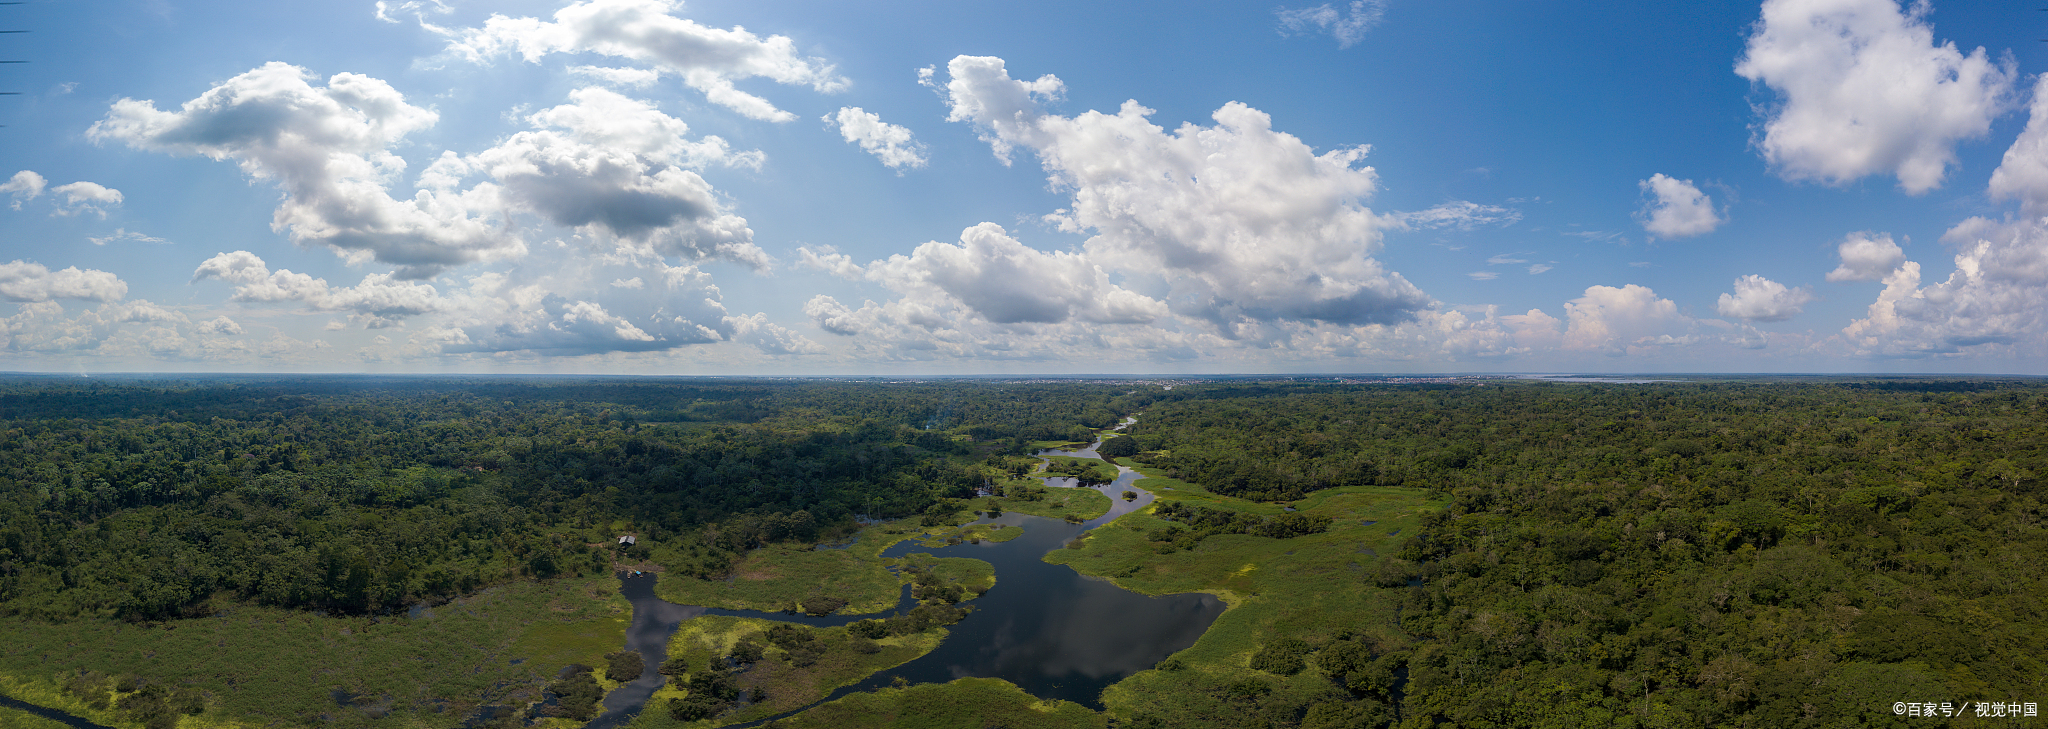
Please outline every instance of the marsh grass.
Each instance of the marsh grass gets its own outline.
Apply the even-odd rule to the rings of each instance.
[[[1102,696],[1109,714],[1123,720],[1148,715],[1171,725],[1237,721],[1244,717],[1245,704],[1229,695],[1228,685],[1252,678],[1280,695],[1292,695],[1304,703],[1335,688],[1314,670],[1283,677],[1249,668],[1251,657],[1265,643],[1290,637],[1321,645],[1344,630],[1367,635],[1386,650],[1399,649],[1407,640],[1398,629],[1399,589],[1378,588],[1370,576],[1375,559],[1366,549],[1389,555],[1399,547],[1394,531],[1414,532],[1423,514],[1445,505],[1418,488],[1348,487],[1316,492],[1294,505],[1302,512],[1333,517],[1332,527],[1324,533],[1281,539],[1238,534],[1210,536],[1193,549],[1162,554],[1146,535],[1171,523],[1155,517],[1150,507],[1090,532],[1078,549],[1053,550],[1044,557],[1047,562],[1070,565],[1080,573],[1108,577],[1122,587],[1146,594],[1205,592],[1216,594],[1231,606],[1194,645],[1165,662],[1177,670],[1147,670],[1109,687]],[[1214,494],[1180,482],[1156,476],[1138,483],[1167,499],[1199,501],[1206,506],[1265,515],[1282,513],[1282,508]]]
[[[900,541],[920,537],[928,532],[913,518],[871,526],[860,531],[853,544],[844,549],[814,549],[807,545],[777,544],[754,550],[733,566],[733,576],[727,580],[706,580],[675,574],[657,582],[657,595],[670,602],[740,610],[779,611],[815,598],[834,597],[849,601],[840,614],[862,614],[883,612],[896,604],[903,581],[888,570],[891,562],[881,557],[882,551]]]
[[[681,727],[710,727],[745,722],[793,710],[822,699],[834,690],[926,654],[938,646],[948,632],[941,628],[913,635],[895,636],[873,641],[879,649],[876,653],[861,653],[852,647],[857,638],[842,627],[810,629],[826,649],[813,665],[799,667],[792,663],[787,652],[771,645],[762,660],[734,676],[741,687],[766,691],[766,700],[711,719],[685,723],[672,718],[666,708],[669,699],[687,696],[681,680],[672,680],[656,692],[639,716],[628,725],[633,729],[667,729]],[[714,657],[726,655],[739,640],[756,633],[764,633],[776,623],[772,620],[722,616],[704,616],[686,622],[668,642],[669,657],[681,659],[692,670],[702,670]]]
[[[861,729],[869,727],[887,727],[907,729],[984,729],[988,727],[1005,727],[1013,729],[1100,729],[1107,726],[1107,717],[1072,702],[1040,700],[1001,678],[961,678],[945,684],[926,684],[850,695],[773,724],[780,729]]]
[[[1047,467],[1031,474],[1039,478],[1064,476],[1069,475],[1050,471],[1050,466],[1070,467],[1074,464],[1078,464],[1086,468],[1103,483],[1111,482],[1119,475],[1115,466],[1098,458],[1086,458],[1067,456],[1047,456]]]
[[[630,609],[610,577],[510,583],[434,608],[419,618],[325,617],[309,613],[248,606],[226,606],[213,617],[148,624],[96,621],[49,624],[16,620],[0,623],[0,686],[9,695],[118,727],[137,726],[120,712],[94,710],[57,688],[63,678],[84,671],[190,685],[207,694],[206,711],[180,720],[186,729],[320,725],[336,727],[439,727],[452,724],[481,704],[521,705],[539,699],[540,687],[568,662],[590,662],[621,644]],[[339,706],[332,692],[338,689],[391,707],[389,717],[375,720],[362,706]]]
[[[1005,482],[1004,487],[1014,484],[1046,489],[1044,499],[1035,501],[1006,497],[996,500],[1003,511],[1057,519],[1075,514],[1084,520],[1095,518],[1107,512],[1111,506],[1110,498],[1093,489],[1053,487],[1046,487],[1041,478],[1026,478]]]

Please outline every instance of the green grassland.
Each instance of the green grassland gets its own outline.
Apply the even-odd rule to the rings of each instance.
[[[513,583],[434,608],[417,618],[325,617],[301,611],[236,606],[213,617],[158,624],[84,620],[53,624],[0,623],[0,692],[116,727],[140,726],[127,715],[93,705],[60,689],[66,679],[88,670],[111,677],[134,676],[146,681],[176,681],[206,694],[206,711],[181,721],[186,728],[322,725],[338,727],[440,727],[485,703],[518,706],[540,699],[540,687],[568,662],[595,664],[621,644],[630,609],[609,577]],[[335,689],[366,698],[355,706],[340,706],[332,696]],[[118,703],[123,694],[105,691],[102,702]]]
[[[1318,491],[1295,505],[1301,512],[1333,518],[1329,531],[1284,540],[1230,533],[1210,536],[1193,549],[1164,554],[1145,534],[1170,525],[1147,508],[1092,531],[1078,549],[1058,549],[1044,557],[1048,562],[1068,565],[1085,574],[1108,577],[1124,588],[1147,594],[1210,592],[1225,600],[1229,608],[1192,647],[1105,690],[1103,699],[1111,717],[1169,726],[1192,723],[1234,723],[1244,718],[1254,699],[1267,692],[1296,700],[1256,702],[1260,705],[1302,705],[1337,689],[1314,670],[1282,677],[1249,668],[1251,658],[1265,643],[1290,637],[1320,644],[1345,632],[1365,635],[1384,650],[1397,650],[1405,643],[1396,618],[1399,590],[1376,587],[1377,554],[1393,554],[1403,538],[1421,525],[1421,515],[1444,506],[1419,488],[1349,487]],[[1156,476],[1138,483],[1167,499],[1197,501],[1205,506],[1265,515],[1282,513],[1281,507],[1212,494],[1191,485]],[[1247,686],[1247,677],[1263,686]]]
[[[657,583],[657,595],[674,603],[742,610],[779,611],[819,598],[834,597],[848,601],[841,614],[864,614],[885,611],[896,604],[903,580],[888,571],[889,562],[880,554],[895,543],[924,535],[927,531],[914,518],[870,526],[859,532],[853,544],[843,549],[815,549],[807,545],[775,544],[755,550],[733,566],[730,580],[706,580],[672,575]],[[660,563],[671,556],[658,546],[653,560]]]
[[[942,684],[927,684],[854,694],[768,725],[780,729],[862,729],[868,727],[910,729],[985,729],[993,726],[1015,729],[1101,729],[1108,725],[1104,716],[1072,702],[1040,700],[1006,681],[988,678],[965,678]]]
[[[1001,485],[1006,489],[1013,485],[1045,489],[1045,494],[1042,500],[1029,500],[1005,496],[996,500],[1003,511],[1050,518],[1063,518],[1073,514],[1084,520],[1094,518],[1107,512],[1111,506],[1110,499],[1094,489],[1045,487],[1040,478],[1026,478],[1007,481]],[[986,498],[975,502],[979,504]]]
[[[944,628],[874,641],[880,650],[864,654],[852,648],[857,639],[841,627],[812,629],[825,649],[815,663],[801,667],[792,664],[788,652],[770,645],[763,660],[735,676],[741,687],[766,691],[765,702],[746,706],[738,711],[709,720],[683,722],[672,718],[666,708],[669,700],[688,695],[676,679],[659,689],[630,727],[634,729],[668,729],[674,727],[708,727],[747,722],[785,712],[819,701],[832,691],[921,656],[936,648],[946,635]],[[698,671],[715,657],[724,655],[742,638],[767,631],[774,621],[740,617],[706,616],[687,621],[668,642],[669,655]]]
[[[1042,478],[1068,475],[1054,472],[1050,469],[1055,466],[1069,467],[1076,464],[1086,467],[1099,479],[1104,482],[1112,481],[1119,475],[1115,466],[1099,458],[1086,458],[1066,456],[1047,456],[1047,467],[1031,475]]]
[[[1021,527],[986,524],[972,524],[963,526],[930,527],[917,540],[921,545],[937,548],[965,542],[1005,542],[1022,535],[1024,531]],[[973,503],[978,507],[987,500],[986,499]]]

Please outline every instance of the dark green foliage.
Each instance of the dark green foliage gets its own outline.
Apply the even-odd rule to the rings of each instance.
[[[728,660],[735,665],[744,666],[759,662],[765,655],[765,646],[760,640],[760,634],[756,633],[743,638],[735,643],[727,655]]]
[[[805,667],[815,664],[824,652],[825,646],[810,629],[799,625],[784,623],[777,623],[766,632],[767,639],[772,645],[785,651],[791,664],[798,667]]]
[[[547,685],[545,692],[556,700],[555,705],[541,709],[541,715],[587,721],[595,716],[604,692],[593,677],[594,668],[573,663],[563,669],[557,679]]]
[[[842,598],[831,596],[808,598],[802,604],[803,611],[808,615],[818,617],[831,614],[846,606],[848,601]]]
[[[0,613],[52,620],[95,615],[151,620],[212,613],[206,602],[215,594],[272,605],[351,613],[389,613],[423,601],[437,603],[508,579],[606,574],[613,549],[591,549],[574,528],[622,520],[633,523],[643,542],[617,555],[628,562],[648,559],[661,541],[687,549],[687,560],[668,566],[671,575],[722,579],[739,554],[770,541],[814,541],[823,530],[847,528],[855,515],[896,518],[940,507],[942,522],[992,471],[961,456],[989,451],[991,442],[1061,437],[1084,424],[1101,428],[1152,396],[1113,385],[870,385],[858,383],[659,383],[651,381],[269,378],[81,384],[74,380],[18,378],[0,385]],[[943,410],[943,431],[923,429]]]
[[[856,635],[864,638],[876,640],[890,636],[889,626],[885,621],[877,619],[865,619],[849,624],[849,631]]]
[[[1267,644],[1252,656],[1250,663],[1251,669],[1282,675],[1292,675],[1301,671],[1306,667],[1304,657],[1313,650],[1309,644],[1299,639],[1285,638]]]
[[[1148,533],[1148,540],[1165,543],[1161,550],[1168,552],[1178,549],[1189,549],[1206,537],[1215,534],[1246,534],[1274,538],[1287,538],[1324,532],[1332,522],[1328,516],[1288,513],[1267,517],[1224,509],[1218,509],[1176,501],[1160,501],[1154,508],[1154,514],[1160,518],[1178,521],[1186,526],[1174,525]]]
[[[628,682],[638,679],[643,673],[645,669],[645,663],[641,654],[637,651],[619,651],[607,654],[607,660],[606,679],[611,681]]]
[[[1380,729],[1392,726],[1395,716],[1386,704],[1370,699],[1349,701],[1326,701],[1310,706],[1300,724],[1300,729]]]
[[[1398,553],[1365,559],[1356,575],[1399,603],[1398,639],[1379,656],[1364,639],[1337,639],[1310,657],[1310,666],[1352,697],[1309,705],[1298,725],[1383,726],[1397,703],[1405,726],[1863,726],[1886,722],[1900,691],[1963,696],[2025,694],[2048,672],[2048,632],[2035,630],[2048,588],[2048,515],[2048,387],[2030,382],[1971,382],[1969,387],[1871,387],[1823,382],[1681,384],[1629,386],[1489,383],[1486,388],[1357,388],[1344,391],[1292,386],[1219,386],[1153,405],[1133,429],[1164,441],[1171,456],[1153,461],[1210,492],[1288,501],[1330,486],[1361,484],[1425,486],[1451,498],[1449,509],[1426,515]],[[1164,550],[1199,532],[1197,523],[1233,528],[1249,517],[1193,512],[1163,501],[1156,512],[1181,522],[1147,534]],[[1283,701],[1278,690],[1256,710]]]
[[[1136,439],[1128,436],[1110,438],[1102,442],[1095,452],[1107,459],[1135,456],[1142,452]]]

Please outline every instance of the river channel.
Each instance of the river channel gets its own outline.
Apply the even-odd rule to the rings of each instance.
[[[913,683],[945,682],[964,677],[1002,678],[1041,698],[1071,701],[1099,710],[1101,690],[1193,644],[1226,607],[1215,596],[1197,593],[1150,597],[1123,589],[1104,579],[1081,575],[1069,567],[1045,563],[1041,557],[1087,531],[1150,504],[1156,496],[1133,485],[1142,476],[1121,465],[1116,481],[1096,488],[1112,500],[1110,512],[1081,524],[1019,514],[980,519],[973,523],[1021,526],[1025,533],[1006,542],[966,543],[933,549],[910,539],[883,551],[883,557],[897,558],[914,553],[978,559],[993,564],[997,581],[991,590],[967,604],[975,609],[965,620],[948,627],[951,633],[933,652],[833,692],[818,703],[888,686],[900,678]],[[712,609],[668,603],[654,596],[654,575],[622,578],[622,593],[633,604],[634,618],[628,633],[628,649],[641,651],[649,667],[664,661],[667,638],[687,619],[701,615],[736,615],[822,626],[840,625],[878,615],[810,617],[798,615]],[[661,675],[652,672],[606,696],[606,713],[587,725],[587,729],[613,729],[631,719],[660,685]],[[1095,445],[1076,451],[1044,451],[1038,455],[1098,458]],[[1047,478],[1050,488],[1075,488],[1072,478]],[[915,606],[905,586],[897,612]],[[1129,502],[1120,497],[1126,489],[1139,495]]]

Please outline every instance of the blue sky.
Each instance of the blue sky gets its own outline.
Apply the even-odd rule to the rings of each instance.
[[[1614,372],[2044,372],[2048,351],[2048,119],[2034,129],[2045,15],[2030,8],[1813,0],[1671,8],[1639,3],[1338,2],[1325,5],[1028,3],[576,2],[30,3],[0,8],[0,52],[1,89],[0,175],[0,369],[42,371],[589,372],[679,374],[1610,371]]]

